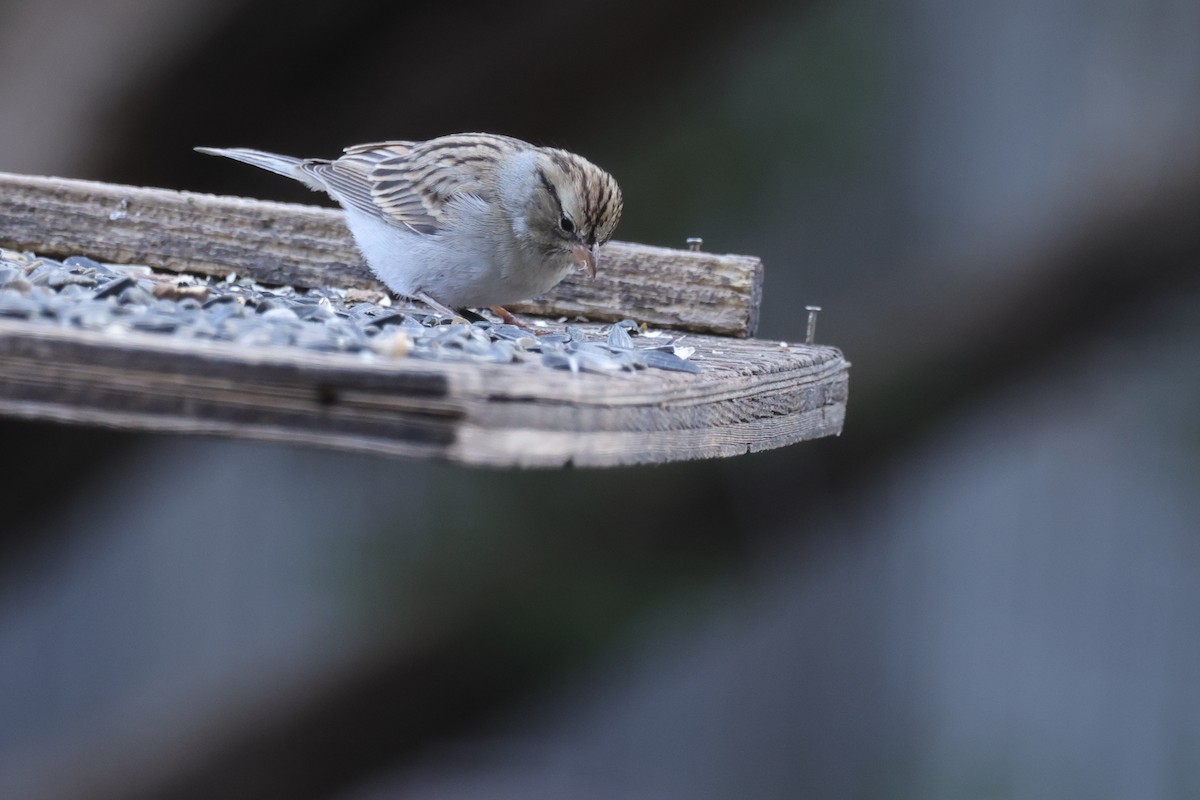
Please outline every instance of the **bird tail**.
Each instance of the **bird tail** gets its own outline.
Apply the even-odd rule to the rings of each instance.
[[[226,148],[194,147],[197,152],[230,158],[299,181],[315,191],[326,191],[325,186],[316,181],[312,173],[304,169],[305,164],[309,164],[313,161],[246,148]]]

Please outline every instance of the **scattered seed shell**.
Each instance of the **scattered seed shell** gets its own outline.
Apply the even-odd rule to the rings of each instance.
[[[288,286],[265,288],[254,280],[231,273],[219,278],[157,273],[143,265],[105,264],[85,256],[70,256],[62,261],[0,249],[0,317],[105,332],[107,336],[128,332],[232,343],[239,347],[293,347],[320,352],[361,354],[361,358],[398,358],[528,365],[514,368],[536,369],[538,363],[552,369],[615,375],[651,367],[692,373],[700,369],[688,361],[696,348],[683,348],[633,320],[622,320],[597,333],[574,324],[551,328],[546,319],[531,320],[533,330],[474,316],[470,322],[458,316],[447,318],[421,307],[392,309],[390,294],[373,290],[324,287],[301,290]],[[633,336],[658,339],[662,352],[637,348]]]

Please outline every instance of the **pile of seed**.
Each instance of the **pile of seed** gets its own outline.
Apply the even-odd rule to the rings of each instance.
[[[0,316],[112,333],[130,330],[174,337],[223,341],[245,346],[297,347],[313,351],[359,353],[365,358],[406,357],[430,360],[493,363],[535,362],[554,369],[612,373],[650,368],[699,373],[700,367],[687,359],[694,351],[666,339],[660,332],[644,330],[630,319],[602,329],[591,338],[578,326],[527,329],[485,320],[450,319],[415,308],[394,308],[383,294],[336,288],[263,287],[252,280],[233,276],[221,278],[155,273],[149,267],[100,263],[84,256],[71,256],[61,261],[0,249]]]

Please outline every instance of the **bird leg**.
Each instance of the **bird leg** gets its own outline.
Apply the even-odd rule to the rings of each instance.
[[[468,319],[472,317],[483,319],[467,309],[456,311],[435,300],[427,292],[421,291],[416,294],[416,298],[424,303],[437,312],[451,318],[461,316]],[[532,326],[522,320],[502,306],[496,305],[488,308],[505,323],[527,330],[537,332]]]
[[[433,298],[426,291],[421,291],[416,294],[416,298],[426,304],[436,312],[452,319],[456,316],[458,316],[456,312]]]
[[[492,312],[501,318],[502,322],[518,327],[525,330],[531,330],[531,326],[526,323],[502,306],[497,305],[489,307]]]

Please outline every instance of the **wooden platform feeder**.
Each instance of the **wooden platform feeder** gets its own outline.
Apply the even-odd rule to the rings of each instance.
[[[523,315],[590,320],[580,326],[593,332],[606,322],[631,318],[655,328],[685,331],[699,374],[647,370],[615,374],[572,373],[534,364],[470,364],[397,358],[368,361],[350,354],[318,353],[291,347],[254,347],[125,331],[120,336],[29,320],[0,318],[0,414],[133,430],[210,434],[496,466],[604,466],[738,455],[841,433],[846,406],[849,364],[835,347],[755,340],[763,273],[759,259],[612,242],[604,249],[601,274],[594,280],[568,278],[549,295],[511,309]],[[211,195],[0,173],[0,247],[54,257],[80,254],[105,262],[146,265],[156,270],[217,276],[235,273],[268,285],[356,287],[383,290],[360,261],[338,210]]]

